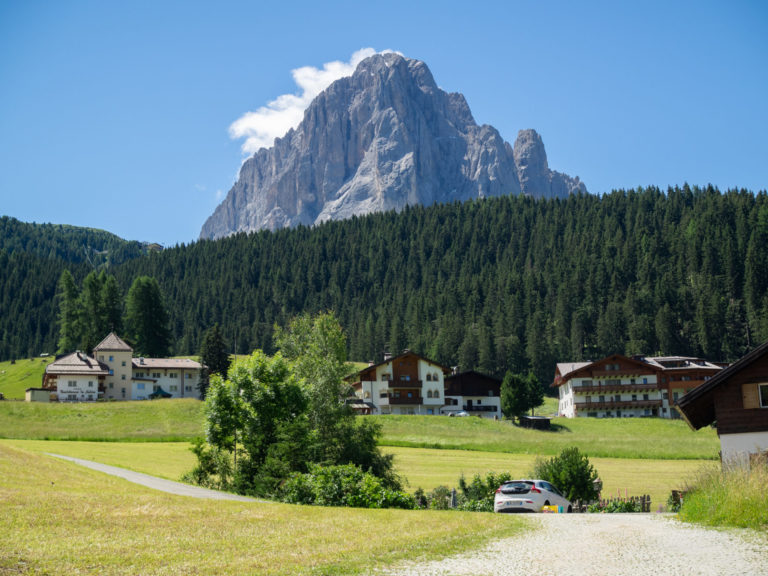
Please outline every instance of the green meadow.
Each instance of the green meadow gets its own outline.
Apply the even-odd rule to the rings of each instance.
[[[420,487],[428,491],[440,485],[457,488],[460,475],[470,478],[477,473],[483,475],[489,472],[507,472],[517,477],[528,477],[536,457],[528,454],[394,447],[383,447],[384,452],[394,454],[396,470],[406,482],[409,492]],[[0,444],[39,453],[49,452],[95,461],[173,480],[177,480],[194,466],[195,460],[188,442],[88,442],[21,440],[1,440]],[[603,495],[607,497],[650,495],[655,509],[665,504],[671,490],[683,488],[687,479],[715,466],[712,461],[603,458],[589,458],[604,484]]]
[[[32,388],[41,387],[43,376],[46,366],[55,359],[51,356],[42,358],[22,359],[12,362],[10,361],[0,362],[0,391],[6,399],[24,399],[26,388]]]
[[[196,575],[217,574],[355,574],[405,559],[441,557],[481,545],[489,539],[517,534],[526,526],[525,519],[491,514],[427,511],[374,510],[296,506],[273,503],[212,501],[164,494],[45,455],[0,443],[0,534],[0,574]]]
[[[393,416],[371,417],[382,424],[383,434],[380,445],[392,447],[431,448],[548,456],[556,455],[565,447],[576,446],[591,457],[639,459],[704,460],[718,458],[719,441],[713,428],[693,432],[682,420],[642,419],[574,419],[554,418],[552,431],[537,431],[520,428],[506,421],[495,421],[477,418],[455,418],[428,416]],[[117,402],[76,404],[0,402],[0,437],[26,439],[120,441],[187,441],[203,433],[202,403],[194,400],[181,399],[146,402]]]

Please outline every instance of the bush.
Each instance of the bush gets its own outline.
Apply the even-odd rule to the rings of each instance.
[[[588,507],[588,512],[593,513],[626,513],[641,512],[642,508],[639,501],[630,499],[631,500],[614,500],[603,503],[597,503],[593,504]]]
[[[387,488],[380,479],[370,473],[362,471],[359,467],[349,464],[345,465],[325,466],[312,464],[308,473],[304,474],[295,473],[284,483],[280,490],[281,499],[288,503],[321,505],[326,506],[344,506],[364,508],[396,508],[411,509],[416,507],[415,498],[403,492]]]
[[[184,474],[181,479],[182,481],[217,490],[229,490],[232,486],[232,462],[229,453],[218,448],[210,446],[201,438],[197,438],[192,441],[193,446],[189,449],[197,456],[197,464],[191,471]]]
[[[458,508],[462,510],[472,511],[493,512],[494,504],[495,493],[499,486],[505,482],[511,480],[511,475],[508,473],[497,473],[489,472],[483,478],[477,473],[469,483],[468,483],[462,474],[459,480],[459,487],[461,491]]]
[[[560,455],[547,460],[539,458],[534,465],[532,476],[549,482],[558,488],[569,501],[579,500],[586,502],[595,500],[598,495],[593,482],[597,479],[597,472],[590,463],[586,455],[582,455],[576,447],[571,447],[563,450]]]

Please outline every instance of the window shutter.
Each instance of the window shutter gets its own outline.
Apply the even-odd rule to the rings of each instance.
[[[758,385],[754,383],[750,383],[748,384],[743,384],[742,387],[743,405],[744,409],[755,409],[760,408]]]

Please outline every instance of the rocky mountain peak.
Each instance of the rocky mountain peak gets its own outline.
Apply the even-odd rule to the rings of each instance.
[[[360,62],[352,76],[338,79],[312,101],[299,126],[276,140],[272,148],[260,150],[243,164],[237,182],[203,227],[200,238],[218,238],[237,232],[305,225],[387,210],[400,210],[410,204],[426,204],[521,193],[539,197],[563,196],[585,187],[578,180],[549,170],[541,138],[532,130],[521,131],[513,149],[492,126],[477,126],[463,95],[440,90],[425,63],[394,53],[377,54]]]

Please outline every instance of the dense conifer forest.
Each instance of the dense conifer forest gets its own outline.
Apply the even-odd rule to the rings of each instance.
[[[42,240],[34,225],[9,226],[5,218],[0,241],[0,359],[35,355],[56,349],[56,284],[63,270],[68,268],[79,283],[95,267],[108,266],[125,294],[136,276],[152,276],[159,282],[170,317],[176,354],[198,354],[204,331],[218,322],[226,339],[242,354],[259,347],[272,352],[272,329],[300,313],[333,310],[348,334],[350,359],[380,360],[383,352],[409,348],[444,363],[498,375],[532,369],[543,382],[551,381],[556,362],[597,358],[610,353],[701,355],[713,360],[732,360],[768,338],[768,194],[683,187],[663,191],[655,187],[545,201],[521,197],[492,198],[468,203],[409,208],[399,214],[385,213],[307,228],[241,235],[173,247],[158,253],[144,253],[138,243],[118,242],[106,248],[101,263],[79,257],[78,243],[95,246],[96,242],[73,240],[74,229],[63,227],[61,240],[49,229]]]

